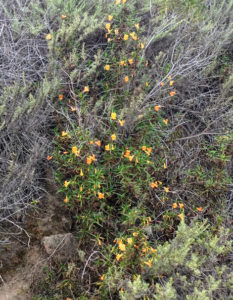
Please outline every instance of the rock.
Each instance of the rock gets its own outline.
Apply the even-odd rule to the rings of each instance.
[[[71,259],[75,257],[77,247],[76,246],[76,242],[74,236],[70,233],[66,233],[68,234],[57,234],[49,236],[44,237],[42,240],[42,244],[47,254],[52,257],[52,258],[58,262],[63,262]]]

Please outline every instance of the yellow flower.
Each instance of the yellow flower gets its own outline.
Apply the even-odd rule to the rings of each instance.
[[[125,250],[126,252],[126,247],[124,243],[122,242],[120,242],[118,246],[120,250],[124,252]]]
[[[177,203],[173,203],[172,208],[175,209],[177,208]]]
[[[97,242],[100,247],[102,244],[101,240],[99,239],[98,238]]]
[[[184,208],[184,204],[180,203],[179,205],[180,209],[183,209]]]
[[[138,232],[133,232],[133,236],[136,237],[138,236]]]
[[[110,23],[106,23],[105,27],[108,31],[109,29],[110,31],[111,25]]]
[[[169,188],[168,187],[164,187],[164,190],[167,194],[169,192]]]
[[[83,90],[83,92],[89,92],[89,87],[87,86],[85,86]]]
[[[110,69],[110,65],[105,65],[105,68],[103,68],[107,71],[111,70]]]
[[[133,239],[131,238],[127,238],[127,242],[130,246],[133,242]]]
[[[123,61],[120,61],[120,66],[125,66],[126,65],[125,61],[121,60]]]
[[[132,152],[130,150],[126,150],[125,154],[123,155],[127,158],[131,157],[130,156],[130,152]]]
[[[112,21],[113,17],[114,16],[110,15],[108,17],[108,21]]]
[[[169,74],[168,79],[169,80],[171,80],[171,76]]]
[[[117,116],[118,115],[114,112],[111,113],[111,118],[112,120],[116,120]]]
[[[80,176],[84,176],[82,169],[81,168],[80,175]]]
[[[145,86],[148,87],[149,85],[148,81],[147,83],[146,81]]]
[[[123,255],[124,254],[119,254],[119,252],[116,256],[116,260],[119,261]]]
[[[127,41],[129,36],[127,35],[129,34],[124,34],[123,40],[124,39],[126,41]]]
[[[68,135],[69,134],[65,131],[62,131],[61,135],[63,136],[63,137]]]
[[[168,122],[168,119],[164,119],[163,121],[167,126]]]
[[[117,135],[113,134],[111,136],[112,141],[115,141],[116,140],[116,136]]]
[[[77,147],[78,146],[73,146],[72,149],[72,153],[76,155],[77,156],[79,156],[79,152],[80,152]]]
[[[132,65],[133,63],[133,59],[128,59],[129,64]]]
[[[59,100],[63,100],[64,96],[63,98],[63,94],[59,94]]]
[[[111,150],[114,150],[115,149],[113,145],[111,145]]]
[[[127,82],[129,81],[129,77],[127,76],[124,77],[124,82],[128,83]]]
[[[142,49],[144,49],[145,45],[142,43],[140,43],[141,50]]]
[[[73,112],[76,111],[76,108],[72,106],[70,106],[70,110]]]
[[[123,2],[121,3],[126,3],[127,0],[120,0]]]
[[[69,201],[68,197],[66,196],[64,200],[64,203],[68,203]]]
[[[183,214],[182,213],[177,216],[182,220],[183,218]]]
[[[153,188],[158,188],[158,183],[156,182],[152,182],[150,185],[150,186],[153,190]]]
[[[119,34],[119,30],[117,29],[114,30],[116,36],[117,35]]]
[[[99,192],[98,195],[99,200],[100,199],[104,199],[104,193]]]
[[[152,267],[152,260],[148,260],[150,261],[144,262],[147,266]]]
[[[51,40],[52,38],[52,34],[47,34],[45,37],[46,40]]]
[[[137,30],[139,30],[139,26],[140,27],[138,23],[134,25]]]
[[[174,83],[174,81],[170,81],[169,84],[171,87]]]
[[[66,186],[67,188],[70,183],[70,181],[65,181],[64,184],[65,188]]]
[[[138,39],[135,33],[136,32],[132,32],[131,34],[130,32],[130,36],[135,40],[137,40]]]
[[[80,187],[80,192],[84,191],[83,190],[83,187],[81,185]]]
[[[156,249],[151,247],[150,249],[151,253],[155,253],[156,251]]]
[[[167,167],[166,163],[164,163],[163,168],[166,169],[167,169]]]
[[[132,161],[134,157],[134,155],[132,155],[128,157],[129,161]]]
[[[108,151],[110,151],[110,147],[109,144],[105,146],[105,150]]]
[[[115,1],[116,5],[118,5],[122,2],[119,0],[117,0]]]
[[[118,120],[118,121],[120,124],[120,126],[124,126],[125,120]]]
[[[63,19],[67,18],[67,16],[65,15],[61,15],[62,20]]]
[[[158,105],[154,107],[155,111],[157,111],[158,112],[161,107],[162,106]]]

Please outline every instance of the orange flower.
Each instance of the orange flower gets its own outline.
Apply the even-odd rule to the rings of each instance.
[[[100,199],[104,199],[104,193],[99,192],[98,195],[99,200]]]
[[[175,95],[176,95],[176,91],[172,91],[168,93],[170,94],[169,95],[172,97]]]
[[[146,146],[142,146],[142,150],[145,151],[147,150],[147,147]]]
[[[157,111],[158,112],[161,107],[162,106],[158,105],[154,107],[155,111]]]
[[[92,162],[92,160],[90,156],[86,158],[86,162],[89,166]]]
[[[164,119],[163,121],[167,126],[168,122],[168,119]]]
[[[177,208],[177,203],[173,203],[172,208],[175,209]]]
[[[125,120],[118,120],[118,121],[120,124],[120,126],[124,126]]]
[[[183,214],[182,213],[177,216],[182,220],[183,218]]]
[[[47,156],[47,159],[48,161],[52,159],[54,157],[52,156]]]
[[[63,98],[63,94],[59,94],[59,100],[63,100],[64,96]]]
[[[124,34],[123,40],[124,39],[126,41],[127,41],[129,36],[127,35],[129,34]]]
[[[101,141],[99,140],[94,142],[96,143],[95,144],[99,147],[101,146]]]
[[[125,154],[123,155],[127,158],[131,157],[130,156],[130,152],[132,152],[130,150],[126,150]]]
[[[63,19],[67,18],[67,16],[65,15],[61,15],[62,20]]]
[[[183,209],[184,208],[184,204],[180,203],[179,205],[180,209]]]
[[[91,141],[89,141],[89,144],[92,145],[94,143],[91,139]]]
[[[150,62],[146,61],[145,66],[148,67],[149,63]]]
[[[133,59],[131,58],[132,59],[128,59],[129,64],[132,65],[133,63]]]
[[[152,267],[152,260],[148,260],[150,261],[144,262],[147,266]]]
[[[64,151],[63,154],[68,154],[68,152],[66,151]]]
[[[108,17],[108,21],[112,21],[113,17],[114,16],[109,15]]]
[[[151,247],[150,249],[151,253],[155,253],[157,250],[156,249]]]
[[[146,148],[148,149],[144,152],[149,156],[150,156],[152,149],[150,146],[149,148]]]
[[[113,134],[111,136],[112,141],[115,141],[116,140],[116,136],[117,135]]]
[[[80,187],[80,192],[84,191],[83,190],[83,187],[81,185]]]
[[[133,232],[133,236],[136,237],[138,236],[138,232]]]
[[[111,70],[110,69],[110,65],[105,65],[105,68],[103,68],[107,71]]]
[[[103,281],[105,276],[103,274],[100,278],[101,281]]]
[[[151,184],[150,182],[150,186],[153,190],[153,188],[157,188],[158,186],[158,182],[152,182]]]
[[[68,197],[66,196],[64,200],[64,203],[68,203],[69,201]]]
[[[201,212],[203,209],[202,207],[197,207],[197,209],[196,207],[197,211]]]
[[[124,77],[124,81],[126,84],[129,80],[129,77],[127,76]]]
[[[120,61],[120,66],[125,66],[126,64],[124,60]]]
[[[111,118],[112,120],[116,120],[117,116],[118,115],[114,112],[111,113]]]
[[[85,86],[83,90],[83,92],[89,92],[89,87],[87,86]]]
[[[162,82],[159,84],[163,87],[165,85],[164,82]]]
[[[100,247],[102,244],[101,240],[99,239],[98,238],[97,242]]]

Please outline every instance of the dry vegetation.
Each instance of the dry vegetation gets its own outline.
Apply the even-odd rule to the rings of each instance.
[[[48,166],[53,169],[64,208],[69,211],[74,221],[73,233],[77,239],[79,258],[60,265],[54,264],[47,269],[45,279],[36,280],[32,287],[36,299],[231,299],[233,280],[232,265],[231,220],[233,213],[232,157],[233,153],[233,21],[233,1],[150,0],[146,1],[130,0],[103,1],[53,0],[14,0],[6,1],[0,0],[0,172],[1,176],[0,189],[0,247],[10,243],[12,235],[24,230],[24,214],[38,204],[44,192],[44,171]]]

